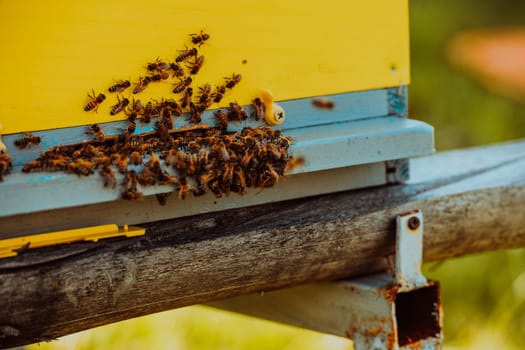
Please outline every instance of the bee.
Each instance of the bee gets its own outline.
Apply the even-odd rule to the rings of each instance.
[[[214,119],[215,117],[217,127],[223,132],[224,132],[227,130],[228,122],[228,117],[226,113],[221,110],[219,110],[214,113]]]
[[[123,98],[122,101],[118,95],[117,96],[117,104],[116,104],[112,107],[110,111],[110,115],[115,115],[124,110],[125,107],[129,104],[129,100],[127,98]]]
[[[251,116],[257,121],[264,118],[265,108],[263,103],[261,99],[257,97],[253,100],[252,101],[252,111]]]
[[[105,95],[101,93],[97,95],[95,94],[94,90],[92,90],[92,94],[88,94],[90,101],[85,105],[84,110],[85,111],[89,111],[94,110],[98,113],[98,106],[106,99]]]
[[[93,167],[94,169],[94,163],[88,160],[82,159],[78,159],[78,160],[74,162],[70,162],[68,165],[68,171],[76,174],[79,176],[84,175],[82,176],[87,176],[93,174],[94,172]]]
[[[133,99],[133,101],[130,108],[126,111],[125,112],[128,117],[128,120],[131,121],[135,121],[137,117],[141,112],[143,109],[143,107],[141,102],[142,101]]]
[[[179,198],[185,200],[189,189],[187,183],[183,183],[185,184],[182,184],[179,190]]]
[[[112,154],[112,159],[116,166],[119,172],[123,174],[127,173],[128,169],[128,156],[124,154]]]
[[[192,102],[191,101],[189,106],[190,110],[190,121],[193,123],[197,124],[201,122],[201,115],[203,111],[201,107],[196,105]]]
[[[228,111],[228,119],[231,120],[236,120],[241,121],[245,120],[249,117],[248,116],[246,112],[239,104],[235,102],[231,102]]]
[[[141,92],[145,90],[148,85],[151,81],[151,78],[146,76],[147,77],[140,77],[133,90],[133,94],[136,94]]]
[[[229,161],[230,159],[230,155],[223,141],[219,141],[219,142],[213,145],[210,149],[210,153],[214,155],[221,161]]]
[[[178,63],[186,61],[189,57],[194,56],[196,57],[198,53],[198,50],[195,48],[190,48],[192,49],[187,49],[179,52],[182,52],[175,58],[176,63]]]
[[[95,164],[96,169],[97,168],[101,166],[104,167],[111,165],[112,161],[113,160],[109,157],[105,155],[101,155],[93,158],[92,159]]]
[[[192,78],[190,77],[185,78],[187,79],[183,79],[177,84],[176,84],[173,90],[173,93],[180,93],[184,91],[192,82]]]
[[[112,169],[108,166],[104,166],[100,171],[100,175],[101,175],[103,179],[104,187],[108,187],[115,188],[116,186],[116,178],[115,174]]]
[[[160,107],[166,109],[170,114],[176,116],[180,116],[184,113],[183,112],[181,108],[174,99],[166,99],[161,102]]]
[[[209,83],[208,83],[201,87],[199,87],[200,96],[199,97],[199,102],[203,103],[207,101],[208,101],[211,91],[211,87]]]
[[[170,66],[170,68],[173,72],[173,77],[183,77],[185,74],[185,72],[183,68],[176,63],[171,63]]]
[[[169,78],[169,73],[164,71],[160,71],[159,73],[155,73],[155,74],[149,76],[149,77],[151,80],[152,81],[156,81],[165,80]]]
[[[199,46],[200,47],[205,41],[209,39],[209,34],[203,32],[203,30],[201,30],[200,33],[196,34],[190,34],[192,43]]]
[[[305,158],[303,157],[290,157],[287,161],[284,171],[287,172],[299,166],[303,166],[305,163]]]
[[[324,98],[313,98],[311,101],[312,105],[317,108],[322,109],[332,110],[335,106],[335,104],[332,100]]]
[[[115,84],[109,87],[108,90],[110,93],[121,92],[128,88],[131,84],[129,80],[122,80],[115,82]]]
[[[233,186],[232,190],[237,193],[241,195],[245,194],[246,193],[245,189],[247,184],[246,177],[246,175],[244,171],[240,166],[236,166],[234,171],[233,178]]]
[[[0,182],[3,181],[3,175],[7,174],[11,171],[12,167],[12,161],[8,153],[4,152],[0,152]],[[22,172],[27,172],[31,171],[29,167],[26,168],[27,162],[23,167]],[[38,166],[40,166],[40,162],[36,161],[38,164]]]
[[[168,130],[174,129],[173,128],[173,122],[170,111],[168,108],[164,108],[162,111],[162,118],[161,122],[165,125]]]
[[[37,171],[41,170],[43,165],[41,161],[37,159],[26,163],[23,166],[22,171],[25,172],[30,172]],[[2,162],[4,168],[9,170],[12,166],[11,162],[12,161],[4,160]]]
[[[170,135],[169,136],[169,131],[165,123],[161,122],[162,121],[158,121],[155,123],[155,127],[157,135],[162,139],[168,139]]]
[[[156,60],[157,61],[150,63],[148,63],[147,66],[147,70],[151,72],[158,71],[166,70],[170,69],[170,64],[167,63],[162,61],[158,56]]]
[[[202,67],[202,66],[204,62],[204,56],[202,55],[200,56],[195,56],[195,58],[194,62],[189,65],[188,68],[190,68],[190,74],[194,75],[198,73]]]
[[[218,103],[221,101],[226,91],[226,86],[224,85],[219,85],[221,86],[216,86],[215,91],[213,94],[213,102]]]
[[[167,198],[173,193],[171,192],[167,192],[165,193],[160,193],[156,194],[156,198],[159,203],[159,204],[163,206],[167,204]]]
[[[130,155],[129,159],[133,165],[138,165],[142,163],[142,158],[141,154],[137,151],[133,151]]]
[[[180,100],[181,105],[180,105],[182,108],[186,108],[190,104],[193,93],[193,88],[189,87],[185,90],[184,89],[184,94],[182,98]]]
[[[35,136],[29,133],[25,133],[25,137],[15,140],[14,143],[18,148],[22,149],[35,145],[39,144],[41,142],[41,138],[39,136]]]
[[[95,140],[98,141],[104,141],[105,137],[103,132],[99,125],[97,124],[92,124],[88,129],[88,131],[86,131],[86,134],[91,134],[95,136]]]
[[[154,110],[153,103],[150,101],[149,100],[144,108],[142,116],[143,116],[142,121],[145,123],[149,123],[153,114],[153,108]]]
[[[224,78],[226,79],[226,85],[225,83],[226,88],[231,89],[240,82],[242,78],[241,74],[237,74],[233,73],[231,77]]]
[[[127,133],[130,135],[134,133],[136,129],[136,122],[132,120],[128,121]]]
[[[143,198],[143,193],[138,191],[138,178],[136,172],[132,170],[126,173],[126,177],[124,181],[124,185],[125,189],[122,193],[122,198],[128,200],[138,200]]]

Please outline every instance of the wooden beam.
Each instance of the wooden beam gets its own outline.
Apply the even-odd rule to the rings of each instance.
[[[491,250],[525,246],[525,141],[514,143],[442,153],[411,161],[412,180],[408,184],[345,192],[148,224],[146,238],[119,239],[93,244],[76,244],[57,248],[26,251],[18,257],[0,261],[0,301],[3,307],[0,317],[0,346],[9,347],[50,339],[93,327],[160,311],[258,291],[265,291],[314,281],[335,279],[374,272],[386,268],[386,257],[394,252],[394,216],[419,207],[425,215],[424,261],[437,260]]]

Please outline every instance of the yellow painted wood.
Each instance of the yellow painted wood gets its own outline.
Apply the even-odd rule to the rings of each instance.
[[[119,229],[117,225],[113,224],[104,225],[47,233],[26,236],[0,240],[0,258],[16,256],[19,249],[30,249],[81,241],[91,241],[95,242],[101,239],[120,236],[132,237],[145,234],[145,228],[124,225],[123,229]]]
[[[207,59],[193,86],[208,82],[215,84],[234,72],[242,74],[242,83],[226,96],[225,103],[234,100],[246,105],[262,87],[271,89],[277,101],[312,96],[393,86],[409,83],[408,0],[378,0],[374,1],[334,0],[307,2],[300,0],[267,0],[263,1],[213,0],[184,1],[160,0],[145,1],[131,0],[91,0],[87,2],[59,0],[0,1],[0,31],[3,35],[0,59],[0,121],[4,126],[4,133],[47,129],[123,119],[123,113],[112,118],[109,114],[110,106],[115,103],[115,96],[109,96],[96,113],[83,111],[89,91],[103,92],[116,79],[130,79],[134,81],[145,72],[145,64],[159,57],[172,61],[179,50],[191,42],[188,33],[195,33],[203,29],[212,37],[200,50]],[[150,84],[144,93],[137,95],[141,100],[171,95],[172,85],[166,83]]]

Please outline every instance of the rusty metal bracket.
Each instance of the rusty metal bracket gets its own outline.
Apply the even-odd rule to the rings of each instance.
[[[247,295],[208,304],[224,309],[353,339],[355,350],[441,349],[442,339],[442,314],[438,282],[425,279],[421,271],[423,242],[423,215],[419,209],[396,217],[396,248],[394,274],[386,272],[355,279],[332,282],[323,282],[258,294]]]

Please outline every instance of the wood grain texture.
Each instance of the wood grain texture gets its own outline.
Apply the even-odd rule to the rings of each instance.
[[[525,141],[514,143],[438,154],[412,161],[412,179],[408,184],[340,193],[147,224],[148,233],[145,238],[119,239],[91,244],[80,244],[25,252],[18,257],[0,262],[0,292],[3,309],[0,318],[0,345],[6,347],[46,340],[101,325],[164,310],[253,292],[270,290],[320,280],[330,280],[373,272],[386,268],[386,257],[394,252],[394,219],[396,215],[417,208],[423,211],[425,218],[424,260],[428,261],[498,249],[511,248],[525,245]]]

